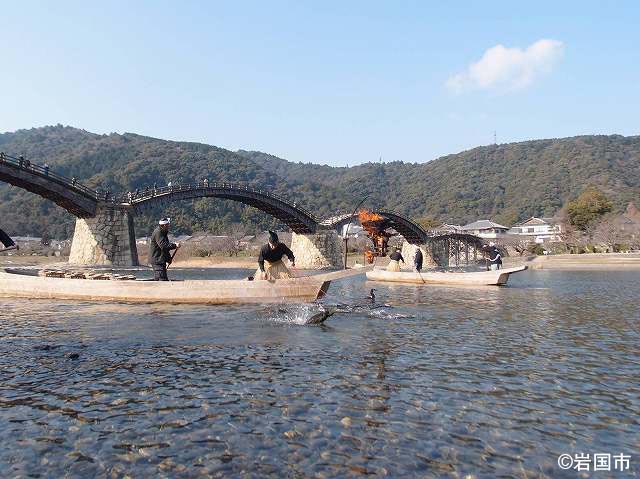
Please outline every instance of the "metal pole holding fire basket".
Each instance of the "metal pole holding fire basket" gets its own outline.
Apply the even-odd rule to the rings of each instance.
[[[371,194],[365,195],[354,209],[348,222],[346,231],[344,237],[344,244],[345,248],[344,255],[344,268],[346,271],[347,267],[348,243],[348,238],[350,226],[353,218],[355,216],[356,212],[368,198]]]

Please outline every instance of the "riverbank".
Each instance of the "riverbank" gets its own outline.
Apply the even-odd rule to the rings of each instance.
[[[604,254],[559,255],[519,257],[507,257],[504,261],[504,267],[511,267],[525,265],[532,269],[559,270],[602,270],[613,271],[640,270],[640,253],[610,253]],[[257,257],[226,257],[187,258],[174,261],[172,267],[177,268],[228,268],[251,269],[257,268]],[[21,266],[49,266],[64,267],[68,258],[62,257],[30,256],[0,256],[0,267]],[[362,264],[362,255],[349,254],[348,263],[351,268],[357,263]],[[380,258],[375,263],[382,268],[388,260]]]
[[[257,258],[247,257],[229,258],[231,257],[209,257],[207,258],[190,258],[175,261],[172,266],[180,268],[257,268]],[[68,257],[29,256],[0,256],[0,267],[23,266],[45,266],[68,267]],[[147,266],[141,260],[141,267]]]
[[[204,258],[189,258],[182,260],[175,261],[172,263],[172,267],[185,268],[252,268],[257,268],[257,258],[249,257],[208,257]]]
[[[23,266],[34,266],[58,264],[62,264],[67,262],[68,258],[66,257],[34,256],[22,256],[15,255],[11,256],[0,256],[0,267]]]
[[[525,263],[532,269],[559,270],[605,270],[609,271],[632,270],[640,270],[640,254],[634,253],[612,253],[598,254],[588,254],[572,255],[568,254],[564,255],[556,255],[538,256]]]

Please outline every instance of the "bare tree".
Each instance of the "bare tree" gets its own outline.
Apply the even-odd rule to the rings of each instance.
[[[519,256],[523,256],[527,253],[532,242],[530,238],[518,235],[511,235],[511,236],[500,241],[501,245],[505,247],[508,251],[510,249],[516,252]]]
[[[184,255],[191,257],[206,257],[215,256],[227,251],[227,244],[226,237],[215,236],[205,232],[201,232],[193,234],[192,238],[185,242],[183,247]]]
[[[244,250],[241,240],[247,235],[248,229],[244,224],[240,223],[233,223],[227,230],[227,234],[225,240],[225,247],[226,253],[230,256],[238,256],[238,253]]]
[[[608,215],[598,222],[590,232],[594,243],[605,245],[608,252],[614,252],[618,246],[627,239],[626,233],[620,222],[620,219],[610,215]]]
[[[627,240],[631,249],[636,250],[640,250],[640,223],[635,223],[625,228],[627,235]]]
[[[570,222],[567,215],[561,210],[559,217],[560,221],[560,232],[557,234],[560,240],[564,245],[568,252],[577,252],[577,250],[584,248],[588,243],[588,236],[583,232],[579,230],[573,225]]]

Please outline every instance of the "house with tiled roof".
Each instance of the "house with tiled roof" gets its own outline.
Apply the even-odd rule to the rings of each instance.
[[[509,228],[486,219],[484,220],[478,220],[461,227],[459,231],[462,233],[472,234],[481,238],[494,239],[498,239],[505,238],[508,234]]]
[[[515,225],[509,230],[509,234],[522,236],[530,238],[531,241],[536,243],[555,242],[560,242],[561,225],[556,219],[548,217],[532,217],[522,222]]]

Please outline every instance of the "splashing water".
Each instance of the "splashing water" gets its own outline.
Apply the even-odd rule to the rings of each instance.
[[[410,319],[416,317],[413,315],[404,314],[400,313],[391,312],[388,307],[382,307],[384,308],[373,309],[368,313],[368,317],[372,319],[394,320],[401,319]]]
[[[279,306],[276,308],[269,311],[265,319],[271,321],[287,323],[297,325],[308,325],[317,315],[321,315],[328,312],[323,306],[316,304],[300,304],[298,305],[293,305]]]

